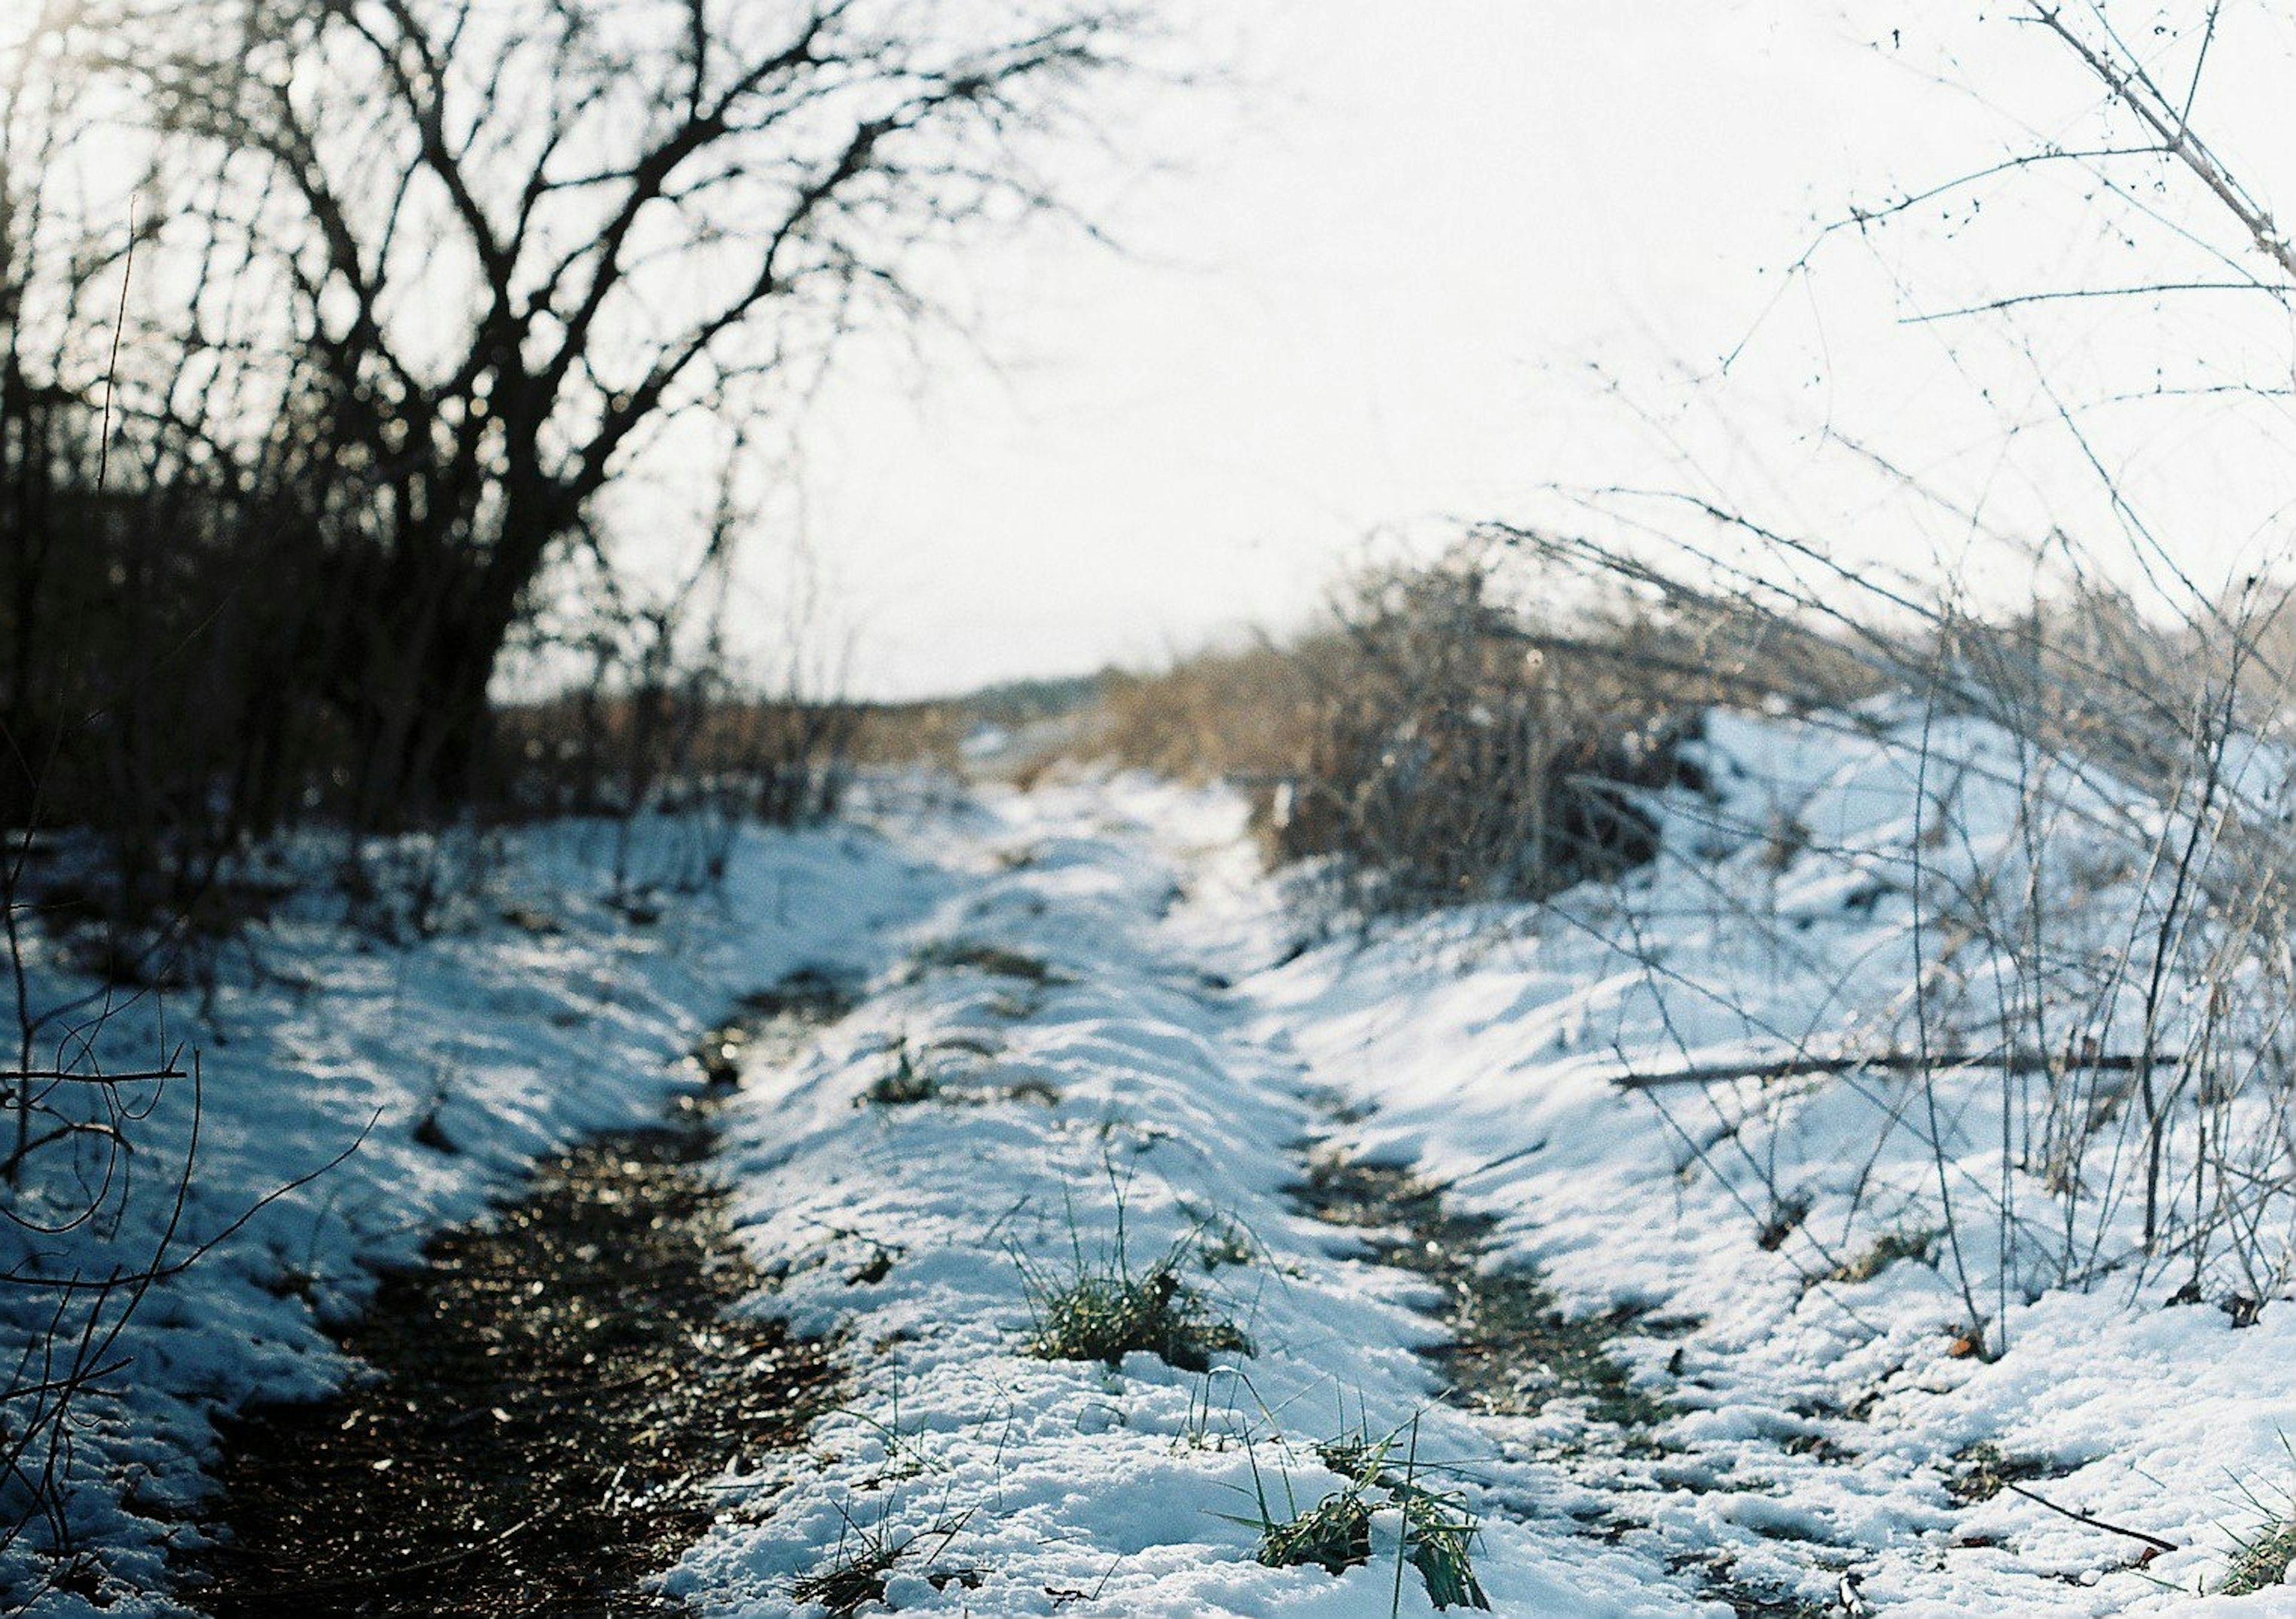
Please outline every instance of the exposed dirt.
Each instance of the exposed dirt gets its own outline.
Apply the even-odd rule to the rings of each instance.
[[[833,1396],[837,1376],[823,1345],[791,1337],[778,1322],[728,1313],[766,1283],[732,1240],[722,1192],[701,1170],[716,1140],[709,1100],[689,1097],[666,1125],[600,1138],[542,1163],[528,1190],[486,1224],[452,1231],[431,1245],[424,1269],[387,1278],[370,1312],[340,1339],[374,1375],[326,1402],[254,1410],[225,1433],[221,1547],[186,1574],[184,1596],[222,1619],[243,1615],[632,1615],[684,1611],[646,1583],[697,1538],[713,1517],[708,1481],[734,1459],[793,1443]],[[713,1032],[694,1058],[721,1091],[735,1076],[734,1054],[771,1041],[792,1047],[844,1004],[811,979],[752,999],[742,1019]]]
[[[1576,1320],[1565,1317],[1534,1271],[1484,1265],[1495,1221],[1450,1206],[1439,1188],[1398,1166],[1310,1153],[1307,1178],[1289,1190],[1296,1206],[1316,1219],[1358,1232],[1367,1258],[1424,1278],[1439,1288],[1444,1302],[1436,1314],[1446,1336],[1422,1352],[1445,1376],[1447,1400],[1494,1414],[1527,1415],[1562,1398],[1578,1401],[1593,1428],[1587,1453],[1657,1459],[1664,1453],[1649,1435],[1673,1410],[1660,1394],[1638,1386],[1608,1348],[1621,1335],[1666,1337],[1693,1329],[1696,1323],[1620,1309]],[[1744,1619],[1822,1619],[1830,1608],[1737,1578],[1731,1559],[1702,1557],[1672,1558],[1669,1566]],[[1628,1509],[1581,1528],[1614,1543],[1645,1525]]]
[[[1423,1277],[1440,1287],[1446,1301],[1439,1317],[1447,1337],[1423,1352],[1443,1371],[1456,1402],[1500,1414],[1530,1414],[1558,1397],[1580,1399],[1590,1419],[1631,1430],[1646,1428],[1670,1413],[1661,1399],[1636,1386],[1606,1346],[1623,1332],[1662,1333],[1669,1326],[1623,1310],[1577,1320],[1567,1318],[1535,1273],[1520,1268],[1487,1268],[1481,1263],[1495,1222],[1450,1206],[1437,1189],[1397,1166],[1323,1156],[1311,1157],[1306,1180],[1288,1190],[1298,1206],[1318,1220],[1358,1231],[1368,1258]]]

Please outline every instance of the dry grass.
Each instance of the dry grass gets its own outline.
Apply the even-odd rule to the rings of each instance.
[[[1208,651],[1181,661],[1159,675],[1119,675],[1108,680],[1084,746],[1103,757],[1183,781],[1231,780],[1264,787],[1290,779],[1309,753],[1322,696],[1348,664],[1342,638],[1327,628],[1282,646],[1263,642],[1243,650]]]
[[[1357,579],[1324,624],[1288,643],[1202,654],[1157,675],[1111,679],[1079,750],[1185,780],[1224,779],[1248,790],[1270,855],[1280,862],[1327,858],[1349,899],[1372,908],[1408,908],[1480,898],[1537,897],[1645,861],[1655,847],[1642,795],[1684,779],[1679,747],[1705,705],[1773,693],[1777,666],[1792,666],[1805,688],[1847,688],[1858,672],[1846,665],[1810,674],[1825,658],[1823,641],[1728,614],[1652,616],[1616,593],[1570,611],[1533,611],[1507,586],[1513,569],[1507,546],[1476,541],[1429,566],[1371,571]]]
[[[865,766],[931,765],[955,773],[963,771],[963,746],[975,722],[962,699],[942,701],[899,704],[866,704],[857,706],[853,752],[857,764]]]
[[[1951,582],[1928,585],[1834,564],[1816,543],[1786,538],[1704,506],[1721,535],[1651,537],[1633,553],[1584,539],[1506,530],[1518,553],[1546,570],[1612,583],[1679,619],[1733,618],[1752,634],[1824,633],[1824,656],[1775,670],[1776,692],[1829,725],[1869,737],[1872,715],[1844,709],[1844,689],[1898,693],[1897,714],[1928,717],[1896,740],[1922,779],[1918,844],[1902,856],[1922,928],[1902,1016],[1917,1030],[1980,1028],[2006,1050],[2040,1054],[2005,1067],[1999,1126],[2009,1143],[1990,1175],[1962,1175],[1934,1127],[1923,1147],[1939,1171],[1921,1222],[1939,1231],[1935,1258],[1963,1295],[1977,1344],[1995,1353],[2013,1301],[2051,1286],[2088,1287],[2111,1275],[2218,1300],[2242,1322],[2260,1299],[2285,1295],[2296,1264],[2280,1234],[2296,1205],[2296,1053],[2285,1010],[2296,998],[2285,940],[2296,909],[2296,839],[2285,813],[2287,745],[2296,714],[2286,581],[2251,579],[2233,600],[2136,596],[2060,536],[2047,591],[2013,609],[1976,610]],[[1985,761],[1931,749],[1928,739],[1975,720],[1993,728]],[[1786,945],[1790,919],[1733,900],[1733,928]],[[1944,1117],[1937,1073],[1915,1067],[1914,1117]],[[1792,1190],[1767,1182],[1749,1190],[1777,1205]]]

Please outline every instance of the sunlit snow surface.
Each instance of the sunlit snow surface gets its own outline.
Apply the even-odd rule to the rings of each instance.
[[[875,993],[795,1063],[751,1072],[726,1123],[737,1219],[775,1288],[754,1303],[839,1340],[852,1386],[800,1454],[727,1457],[722,1522],[668,1578],[707,1614],[787,1615],[794,1581],[869,1546],[898,1547],[884,1596],[900,1612],[1365,1615],[1429,1608],[1383,1518],[1365,1567],[1265,1569],[1248,1518],[1338,1487],[1313,1446],[1354,1429],[1415,1429],[1414,1465],[1462,1489],[1485,1525],[1475,1566],[1502,1614],[1726,1615],[1700,1570],[1824,1606],[1849,1575],[1872,1612],[1894,1615],[2296,1614],[2290,1592],[2194,1599],[2251,1517],[2240,1491],[2296,1488],[2296,1312],[2276,1302],[2246,1330],[2210,1304],[2163,1307],[2173,1279],[2053,1290],[2025,1261],[1964,1255],[1972,1295],[2007,1350],[1993,1361],[1952,1353],[1972,1302],[1948,1271],[1903,1262],[1865,1281],[1810,1284],[1886,1228],[1931,1222],[1939,1171],[1896,1075],[1622,1092],[1618,1075],[1903,1043],[1925,882],[2019,871],[2019,760],[1987,728],[1881,716],[1866,726],[1727,720],[1705,745],[1716,794],[1671,799],[1659,867],[1535,911],[1481,908],[1338,934],[1295,953],[1300,915],[1259,872],[1235,798],[1119,776],[882,814],[876,829],[750,838],[724,894],[634,931],[595,907],[596,870],[540,834],[513,866],[567,916],[554,938],[498,928],[365,953],[317,922],[266,945],[313,985],[227,991],[206,1044],[209,1109],[200,1222],[334,1153],[380,1108],[367,1146],[156,1296],[130,1337],[135,1393],[88,1442],[138,1481],[84,1494],[85,1527],[133,1583],[158,1580],[158,1527],[195,1490],[194,1443],[211,1405],[319,1387],[343,1371],[282,1274],[309,1270],[324,1308],[355,1306],[358,1255],[406,1257],[437,1224],[469,1216],[521,1157],[580,1131],[641,1119],[680,1083],[675,1055],[734,995],[809,961],[873,974]],[[1497,1215],[1502,1255],[1538,1267],[1574,1310],[1628,1304],[1702,1322],[1685,1337],[1622,1337],[1614,1351],[1676,1409],[1633,1454],[1558,1402],[1531,1419],[1472,1416],[1438,1401],[1413,1279],[1353,1257],[1353,1241],[1286,1201],[1308,1137],[1453,1182],[1456,1203]],[[1136,1353],[1119,1367],[1032,1359],[1023,1265],[1046,1274],[1114,1250],[1144,1266],[1207,1221],[1243,1234],[1250,1262],[1188,1272],[1254,1341],[1199,1376]],[[1998,1185],[2001,1076],[1965,1069],[1939,1085],[1949,1184]],[[2138,1572],[2136,1544],[2006,1492],[1964,1508],[1946,1482],[1977,1442],[2046,1469],[2030,1485],[2068,1508],[2179,1545]],[[2107,781],[2054,784],[2051,851],[2099,848],[2151,813]],[[2071,925],[2120,928],[2145,877],[2054,863],[2033,885],[2093,908]],[[1929,1034],[1943,1046],[1985,1030],[1986,965],[1965,960]],[[414,1142],[409,1130],[443,1084],[455,1157]],[[1774,1250],[1757,1241],[1775,1187],[1808,1205]],[[897,1106],[870,1097],[904,1063],[939,1093]],[[968,945],[1042,962],[1046,981],[966,964]],[[2126,1209],[2103,1208],[2086,1229],[2101,1253],[2126,1239]],[[1955,837],[1922,836],[1948,796]]]

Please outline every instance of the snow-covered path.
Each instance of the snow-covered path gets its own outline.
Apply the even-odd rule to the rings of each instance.
[[[2168,1604],[2185,1613],[2296,1613],[2287,1591],[2194,1599],[2225,1568],[2227,1467],[2264,1458],[2291,1410],[2285,1369],[2296,1321],[2280,1305],[2240,1334],[2214,1309],[2132,1312],[2124,1298],[2052,1294],[2017,1313],[2012,1353],[1988,1364],[1961,1350],[1959,1296],[1929,1265],[1879,1263],[1833,1275],[1818,1236],[1787,1241],[1680,1142],[1680,1121],[1577,1053],[1628,974],[1614,951],[1559,928],[1447,918],[1300,952],[1228,799],[1123,780],[989,799],[940,850],[955,870],[947,906],[915,932],[914,965],[797,1067],[754,1075],[728,1129],[749,1241],[782,1281],[761,1304],[842,1340],[857,1370],[853,1396],[799,1455],[737,1461],[726,1518],[672,1577],[706,1612],[764,1615],[875,1592],[899,1612],[1362,1615],[1430,1610],[1390,1495],[1372,1489],[1369,1561],[1341,1570],[1259,1564],[1263,1527],[1350,1490],[1349,1446],[1373,1443],[1479,1523],[1473,1571],[1496,1611],[1538,1615],[2109,1615]],[[1391,1165],[1447,1188],[1446,1208],[1488,1222],[1471,1266],[1538,1276],[1634,1395],[1621,1402],[1527,1360],[1521,1399],[1449,1400],[1424,1349],[1443,1337],[1443,1268],[1374,1263],[1417,1233],[1336,1231],[1296,1195],[1313,1162]],[[1145,1275],[1161,1263],[1250,1340],[1194,1372],[1137,1351],[1114,1365],[1032,1354],[1052,1292],[1081,1273]],[[1812,1151],[1881,1150],[1838,1106]],[[2019,1490],[2177,1544],[2170,1555],[2053,1511]]]
[[[2004,1316],[1997,1360],[1967,1353],[1965,1297],[1921,1255],[1919,1175],[1877,1086],[1696,1088],[1679,1103],[1620,1089],[1617,1072],[1756,1043],[1792,1014],[1821,1043],[1860,1005],[1816,1000],[1803,963],[1848,961],[1888,988],[1905,916],[1826,868],[1832,848],[1758,871],[1779,907],[1813,918],[1800,957],[1739,947],[1694,905],[1651,907],[1674,932],[1628,953],[1587,925],[1603,893],[1537,912],[1452,912],[1304,945],[1229,797],[1119,777],[886,814],[882,830],[747,837],[719,897],[645,931],[608,914],[570,843],[543,888],[563,927],[486,922],[388,954],[317,923],[270,942],[299,971],[236,996],[235,1085],[211,1091],[196,1218],[214,1225],[374,1116],[365,1145],[327,1182],[271,1205],[241,1240],[168,1282],[124,1338],[140,1380],[84,1432],[83,1533],[113,1554],[101,1598],[51,1588],[40,1612],[163,1613],[169,1523],[198,1522],[209,1418],[257,1397],[316,1394],[351,1370],[318,1327],[372,1296],[364,1263],[413,1257],[428,1233],[478,1215],[521,1161],[593,1131],[628,1126],[700,1080],[674,1059],[742,993],[816,967],[872,986],[808,1051],[753,1060],[720,1121],[734,1232],[766,1285],[742,1305],[829,1338],[849,1392],[793,1451],[760,1443],[724,1457],[717,1523],[666,1578],[703,1614],[756,1616],[851,1611],[1267,1615],[1421,1614],[1468,1577],[1501,1614],[1816,1619],[1816,1615],[2296,1615],[2291,1588],[2216,1597],[2247,1490],[2271,1504],[2296,1422],[2296,1310],[2269,1303],[2241,1330],[2216,1307],[2045,1290]],[[1162,1322],[1162,1347],[1101,1359],[1087,1339],[1119,1307]],[[1325,1557],[1259,1562],[1267,1527],[1322,1508]],[[1867,774],[1829,759],[1819,806],[1896,804]],[[1843,1248],[1857,1198],[1907,1228],[1898,1249]],[[1477,1353],[1520,1339],[1469,1374],[1428,1351],[1456,1333]],[[554,869],[543,840],[515,880]]]
[[[1300,1211],[1289,1197],[1327,1112],[1311,1073],[1227,978],[1267,954],[1273,918],[1226,805],[1139,788],[1126,801],[1060,790],[999,804],[975,854],[978,874],[925,931],[916,969],[835,1031],[807,1063],[752,1075],[727,1127],[748,1234],[763,1263],[786,1271],[767,1306],[849,1343],[859,1370],[850,1406],[818,1427],[804,1453],[735,1468],[744,1487],[726,1522],[690,1555],[672,1582],[713,1613],[781,1613],[793,1587],[831,1599],[848,1588],[811,1584],[848,1567],[901,1612],[1357,1615],[1431,1611],[1419,1570],[1398,1568],[1397,1514],[1376,1499],[1369,1561],[1343,1571],[1260,1566],[1257,1520],[1286,1518],[1349,1484],[1316,1453],[1334,1442],[1394,1439],[1391,1465],[1483,1518],[1473,1570],[1500,1610],[1558,1616],[1708,1612],[1659,1567],[1559,1523],[1562,1476],[1549,1462],[1501,1460],[1484,1425],[1437,1402],[1419,1346],[1435,1336],[1406,1278],[1356,1256],[1354,1240]],[[1170,1259],[1174,1276],[1250,1341],[1193,1372],[1137,1350],[1115,1365],[1031,1354],[1047,1290],[1111,1263],[1137,1278]]]

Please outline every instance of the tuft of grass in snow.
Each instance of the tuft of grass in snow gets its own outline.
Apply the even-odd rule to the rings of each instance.
[[[1882,1233],[1870,1247],[1841,1263],[1827,1277],[1834,1282],[1857,1283],[1872,1280],[1898,1263],[1911,1261],[1924,1264],[1934,1263],[1939,1244],[1946,1233],[1936,1228],[1900,1228]]]
[[[2244,1596],[2291,1582],[2292,1566],[2296,1566],[2296,1488],[2269,1487],[2275,1500],[2267,1501],[2251,1485],[2234,1481],[2255,1521],[2248,1532],[2228,1531],[2236,1549],[2218,1592],[2226,1596]],[[2292,1460],[2296,1460],[2296,1449],[2291,1449]]]
[[[932,1100],[939,1092],[939,1081],[917,1066],[905,1040],[895,1046],[893,1068],[873,1082],[857,1100],[859,1104],[883,1107],[910,1106]]]
[[[1041,1359],[1096,1361],[1117,1366],[1127,1353],[1146,1350],[1182,1370],[1208,1371],[1214,1353],[1254,1353],[1250,1337],[1181,1274],[1203,1240],[1203,1225],[1180,1238],[1156,1262],[1136,1272],[1127,1255],[1125,1190],[1110,1167],[1115,1198],[1114,1246],[1096,1258],[1088,1257],[1071,1208],[1070,1220],[1071,1264],[1066,1274],[1049,1273],[1014,1251],[1035,1325],[1026,1345],[1029,1353]]]
[[[1806,1194],[1790,1193],[1773,1198],[1770,1213],[1759,1228],[1756,1239],[1759,1247],[1765,1252],[1777,1251],[1808,1216],[1812,1202]]]
[[[1098,1263],[1080,1263],[1071,1275],[1055,1278],[1023,1270],[1036,1326],[1028,1342],[1028,1353],[1046,1360],[1099,1361],[1115,1366],[1130,1351],[1148,1351],[1181,1370],[1208,1371],[1213,1353],[1228,1352],[1249,1355],[1254,1352],[1250,1337],[1177,1272],[1181,1255],[1175,1252],[1136,1275],[1119,1258]]]
[[[1292,1500],[1288,1472],[1283,1482],[1292,1516],[1274,1517],[1255,1460],[1253,1470],[1260,1506],[1257,1518],[1236,1520],[1260,1530],[1257,1560],[1268,1566],[1320,1566],[1335,1575],[1370,1560],[1374,1495],[1379,1495],[1402,1519],[1397,1559],[1398,1609],[1402,1568],[1406,1563],[1417,1572],[1435,1608],[1461,1607],[1488,1610],[1491,1605],[1472,1567],[1472,1553],[1481,1523],[1457,1491],[1428,1487],[1417,1460],[1414,1420],[1412,1444],[1399,1465],[1390,1460],[1403,1429],[1374,1441],[1361,1431],[1316,1447],[1316,1458],[1347,1482],[1302,1512]]]
[[[1220,1214],[1205,1222],[1199,1232],[1195,1247],[1198,1260],[1204,1271],[1212,1272],[1225,1266],[1244,1266],[1251,1264],[1259,1250],[1255,1238],[1248,1229],[1233,1217]]]
[[[1956,1454],[1956,1469],[1948,1480],[1947,1490],[1957,1500],[1970,1505],[1994,1499],[2005,1485],[2049,1476],[2051,1468],[2039,1459],[2010,1457],[1991,1441],[1981,1441]]]
[[[800,1579],[791,1587],[791,1596],[798,1604],[816,1603],[840,1619],[847,1619],[868,1604],[882,1601],[887,1576],[906,1547],[863,1531],[849,1547],[842,1546],[825,1566]]]
[[[1051,967],[1044,959],[1002,946],[964,938],[953,938],[931,943],[918,952],[915,960],[918,969],[970,969],[991,977],[1013,979],[1039,985],[1070,984],[1073,980]]]
[[[1456,1492],[1430,1490],[1407,1483],[1392,1488],[1405,1520],[1405,1550],[1408,1561],[1420,1574],[1434,1607],[1464,1607],[1488,1610],[1492,1607],[1473,1571],[1470,1551],[1481,1525]]]
[[[2286,1518],[2259,1528],[2250,1539],[2234,1538],[2239,1541],[2237,1554],[2219,1590],[2222,1594],[2235,1596],[2249,1595],[2285,1582],[2292,1563],[2296,1565],[2296,1518]]]
[[[895,1566],[929,1539],[939,1542],[922,1561],[930,1566],[962,1531],[971,1514],[939,1521],[925,1531],[898,1538],[885,1527],[863,1525],[848,1517],[836,1549],[826,1565],[793,1582],[790,1594],[797,1605],[817,1604],[837,1619],[849,1619],[868,1605],[883,1602],[887,1578]],[[979,1583],[980,1571],[965,1567],[928,1576],[938,1588],[953,1582],[972,1588]]]
[[[1288,1519],[1263,1521],[1256,1558],[1260,1564],[1273,1567],[1318,1566],[1335,1575],[1369,1561],[1371,1551],[1371,1513],[1359,1486],[1329,1492],[1313,1506]]]

